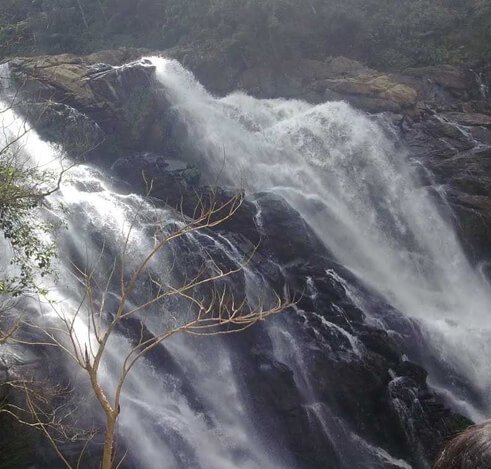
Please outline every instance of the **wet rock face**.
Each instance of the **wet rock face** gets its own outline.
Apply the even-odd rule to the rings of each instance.
[[[154,78],[155,67],[149,62],[145,60],[141,60],[119,67],[105,68],[98,65],[90,67],[86,75],[86,82],[98,105],[90,108],[90,112],[108,135],[116,135],[125,142],[127,148],[152,149],[158,149],[164,144],[164,137],[161,132],[163,126],[162,117],[165,113],[166,104],[163,98],[158,95],[157,84]]]
[[[124,158],[120,158],[112,165],[111,169],[115,176],[127,183],[132,190],[142,194],[157,198],[171,205],[177,207],[185,194],[197,190],[200,179],[200,174],[197,170],[187,163],[173,159],[167,159],[159,155],[148,153],[143,153]]]
[[[454,224],[472,260],[476,263],[491,257],[491,130],[488,125],[489,115],[449,112],[439,114],[425,113],[417,120],[406,120],[401,129],[401,138],[414,157],[420,161],[431,171],[435,179],[425,181],[424,184],[437,185],[446,193],[445,202],[441,199],[443,210],[449,211],[444,203],[449,202],[452,213],[450,222]]]
[[[62,145],[64,150],[74,160],[78,162],[88,161],[92,161],[97,159],[101,151],[105,148],[106,134],[96,122],[87,115],[68,105],[51,101],[38,103],[19,103],[19,108],[28,118],[31,122],[35,123],[36,130],[45,140]]]
[[[347,287],[364,289],[355,277],[337,264],[299,214],[276,194],[264,193],[247,196],[233,217],[215,228],[204,237],[210,239],[218,234],[236,247],[239,256],[246,258],[253,248],[257,252],[246,268],[258,275],[281,295],[287,289],[297,302],[294,308],[247,333],[223,338],[230,343],[236,376],[251,413],[258,416],[257,428],[265,442],[274,434],[275,441],[288,448],[295,459],[295,467],[306,469],[330,467],[362,467],[369,451],[365,448],[345,459],[359,444],[355,438],[362,438],[375,447],[381,447],[396,459],[404,459],[417,468],[425,467],[426,461],[434,459],[444,440],[470,423],[449,410],[426,385],[427,371],[405,357],[414,327],[396,311],[392,310],[380,299],[374,299],[382,321],[388,316],[397,317],[386,330],[373,326],[348,296]],[[180,171],[189,171],[185,164],[172,168],[165,158],[146,154],[120,160],[113,166],[114,173],[142,190],[142,182],[136,170],[150,171],[157,180],[160,176],[168,181],[155,196],[165,201],[176,189],[175,184],[186,187]],[[200,245],[200,251],[189,240],[181,239],[178,249],[182,276],[190,275],[202,265],[201,249],[209,250],[223,270],[233,269],[229,259],[220,256],[213,243]],[[216,204],[226,203],[234,194],[228,191],[195,186],[194,191],[182,191],[181,204],[184,214],[191,218],[197,200],[209,200]],[[242,273],[229,279],[228,287],[239,296],[245,289],[245,279]],[[284,339],[289,341],[288,354],[297,349],[295,356],[284,356],[284,361],[278,360]],[[186,393],[192,400],[194,383],[182,382]],[[323,421],[327,421],[331,431],[326,432]],[[180,377],[178,366],[171,372]],[[387,462],[383,468],[393,467]],[[328,273],[336,272],[341,278]]]
[[[335,263],[299,214],[277,195],[259,194],[245,199],[240,211],[228,222],[212,230],[231,240],[243,256],[247,254],[259,236],[256,255],[247,266],[281,294],[286,287],[298,301],[290,311],[247,333],[225,339],[234,351],[234,369],[252,413],[260,417],[257,425],[265,442],[272,435],[294,455],[298,468],[351,467],[361,469],[367,460],[366,448],[350,456],[358,438],[363,438],[375,447],[379,446],[396,458],[404,459],[418,469],[434,458],[446,437],[469,424],[467,420],[451,412],[427,386],[425,370],[405,357],[407,343],[399,340],[396,332],[391,333],[369,324],[364,315],[353,303],[347,292],[348,286],[364,289],[358,280]],[[399,315],[378,298],[381,319],[387,315]],[[399,313],[400,332],[408,336],[412,327]],[[288,353],[283,362],[278,360],[284,340],[289,342]],[[190,261],[194,258],[193,249],[183,249]],[[233,281],[241,289],[243,280],[241,276]],[[342,278],[328,275],[335,270]],[[321,423],[328,421],[329,431]],[[393,467],[387,462],[383,467]]]
[[[326,438],[319,423],[312,417],[309,407],[312,403],[307,402],[300,392],[293,371],[282,363],[275,360],[264,345],[258,348],[257,344],[264,344],[264,332],[256,330],[251,333],[255,340],[256,346],[247,337],[238,337],[238,343],[246,352],[241,359],[236,358],[235,363],[237,376],[241,383],[241,388],[249,403],[250,411],[260,418],[262,424],[257,426],[262,432],[262,441],[269,441],[274,434],[274,441],[288,448],[294,457],[294,462],[288,466],[303,468],[339,467],[339,459],[333,442]],[[238,347],[235,339],[233,346]]]
[[[398,81],[413,88],[418,94],[417,103],[414,108],[403,114],[388,115],[399,135],[404,148],[409,150],[412,157],[423,164],[432,174],[421,174],[421,184],[436,187],[439,194],[445,193],[444,199],[435,192],[437,200],[442,203],[442,210],[448,214],[449,222],[454,224],[472,261],[478,263],[491,257],[491,102],[489,65],[477,64],[464,66],[452,66],[446,65],[407,70],[396,77]]]

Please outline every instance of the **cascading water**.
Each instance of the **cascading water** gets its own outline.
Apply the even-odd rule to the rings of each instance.
[[[491,330],[488,314],[491,304],[490,286],[471,268],[453,230],[440,214],[428,190],[419,185],[407,155],[396,150],[378,125],[342,101],[314,106],[300,101],[260,100],[238,93],[219,99],[212,96],[177,62],[164,59],[152,59],[157,68],[157,77],[162,84],[178,118],[186,126],[188,151],[195,154],[197,164],[206,168],[211,175],[222,174],[230,185],[245,184],[251,191],[274,191],[285,197],[302,215],[338,260],[374,289],[384,295],[393,306],[422,323],[430,352],[478,387],[484,402],[483,408],[471,412],[475,419],[489,412],[491,403],[487,394],[491,381],[491,374],[488,364]]]
[[[441,216],[426,189],[419,186],[407,155],[397,153],[377,123],[341,102],[313,106],[300,101],[260,100],[238,93],[219,99],[208,94],[192,75],[174,61],[152,58],[172,112],[186,130],[181,139],[182,153],[189,156],[211,180],[221,186],[244,187],[249,193],[266,192],[280,194],[298,211],[338,261],[403,314],[418,321],[425,335],[423,347],[427,354],[473,384],[482,395],[480,408],[441,377],[434,378],[437,386],[456,402],[462,400],[467,407],[461,406],[472,418],[482,418],[491,408],[485,392],[491,382],[488,366],[490,329],[487,314],[491,301],[488,287],[469,265],[452,229]],[[149,356],[135,369],[125,389],[119,430],[129,450],[129,468],[190,468],[215,469],[297,468],[297,461],[279,439],[267,438],[260,431],[262,416],[254,415],[236,370],[240,353],[224,340],[175,337],[165,343],[165,356]],[[103,264],[102,275],[111,268],[113,255],[121,247],[129,219],[139,212],[130,243],[131,259],[137,259],[153,244],[147,228],[161,219],[168,224],[180,222],[173,209],[155,206],[141,196],[120,194],[101,171],[81,164],[68,172],[59,191],[49,198],[45,217],[61,217],[68,228],[57,233],[59,279],[51,295],[64,315],[74,315],[85,291],[72,273],[72,261],[85,268]],[[304,363],[311,351],[305,348],[296,330],[279,318],[264,327],[276,361],[289,365],[313,426],[337,447],[337,462],[332,462],[332,468],[406,468],[411,466],[351,431],[350,425],[325,404],[318,403],[315,389]],[[210,242],[233,266],[241,262],[243,254],[233,239],[220,234],[205,233],[186,238],[190,249],[200,254]],[[58,154],[32,131],[21,138],[22,151],[37,165],[57,167]],[[104,385],[112,389],[131,338],[121,334],[112,340],[104,370]],[[347,342],[344,360],[362,360],[365,349],[354,335],[319,316],[320,324]],[[377,312],[369,309],[361,292],[347,283],[334,271],[326,270],[324,275],[343,286],[353,303],[380,325]],[[245,291],[252,304],[268,284],[253,263],[244,269]],[[168,276],[171,263],[164,255],[152,267],[152,275]],[[157,309],[145,325],[153,332],[167,316]],[[90,340],[85,322],[77,323],[79,340]],[[256,221],[259,228],[268,223],[257,204]],[[21,126],[22,120],[10,110],[9,119]],[[315,298],[315,287],[307,278],[308,294]],[[48,208],[60,202],[64,207],[62,214]]]
[[[241,453],[241,468],[274,468],[281,457],[273,458],[274,449],[261,449],[262,445],[254,435],[252,422],[246,414],[231,369],[230,359],[224,346],[207,341],[198,348],[182,338],[167,342],[170,355],[184,375],[196,382],[195,395],[190,397],[181,394],[182,378],[157,367],[158,363],[142,362],[128,380],[122,407],[127,409],[121,416],[121,432],[126,441],[131,442],[131,459],[138,461],[138,468],[175,467],[229,468]],[[80,262],[79,267],[89,271],[103,260],[110,266],[112,261],[107,253],[117,253],[129,228],[129,221],[139,214],[139,221],[133,228],[130,242],[128,268],[151,250],[152,238],[145,233],[145,225],[160,220],[167,225],[180,222],[175,212],[167,209],[158,209],[136,195],[120,195],[112,189],[109,180],[98,171],[81,164],[66,174],[60,191],[49,198],[46,217],[60,216],[48,208],[56,206],[58,202],[63,204],[63,221],[67,229],[56,232],[60,258],[56,266],[59,277],[54,288],[50,284],[49,303],[34,303],[50,318],[56,318],[56,314],[69,318],[74,316],[83,302],[84,288],[73,274],[72,261]],[[20,136],[18,144],[24,158],[37,167],[59,171],[60,155],[54,148],[40,139],[33,129],[28,128],[22,118],[9,109],[2,119],[7,140],[13,140]],[[103,380],[108,389],[113,389],[116,385],[124,356],[128,353],[130,345],[124,337],[118,336],[113,339],[108,348]],[[94,341],[82,315],[76,323],[76,337],[81,344]],[[171,269],[169,263],[160,258],[155,275],[166,276]],[[206,408],[206,415],[193,408],[193,400]],[[195,251],[202,251],[198,240],[196,240]],[[56,303],[55,314],[51,305]],[[99,274],[108,272],[100,268]],[[212,362],[208,357],[216,357]]]

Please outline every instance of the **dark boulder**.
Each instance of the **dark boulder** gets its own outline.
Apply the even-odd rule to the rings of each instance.
[[[403,360],[403,361],[399,363],[395,369],[395,372],[400,376],[405,376],[411,379],[419,385],[425,385],[428,374],[426,370],[420,366],[407,360]]]
[[[96,160],[106,147],[106,134],[96,122],[87,115],[68,105],[51,101],[40,103],[19,103],[18,107],[34,125],[37,131],[43,139],[58,145],[76,162]]]
[[[362,329],[358,335],[359,339],[367,349],[386,358],[391,365],[399,362],[401,358],[400,351],[396,342],[385,330],[372,328],[367,326]]]
[[[255,195],[250,198],[256,209],[255,218],[258,225],[261,238],[260,243],[260,250],[272,256],[283,265],[308,257],[315,253],[323,253],[325,249],[320,241],[298,212],[289,205],[284,198],[276,194],[269,192]]]
[[[150,153],[144,153],[118,159],[113,165],[111,169],[114,175],[128,184],[132,189],[138,193],[160,199],[172,205],[178,207],[184,196],[197,190],[200,179],[200,173],[193,167],[187,163],[178,160],[168,159],[162,156]]]

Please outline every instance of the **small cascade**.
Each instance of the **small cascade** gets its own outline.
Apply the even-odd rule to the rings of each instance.
[[[489,87],[484,80],[481,72],[477,72],[473,70],[471,70],[475,78],[481,98],[484,100],[488,98],[489,92]]]

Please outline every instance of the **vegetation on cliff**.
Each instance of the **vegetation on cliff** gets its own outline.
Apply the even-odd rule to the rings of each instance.
[[[299,56],[321,59],[331,55],[342,55],[361,60],[376,67],[394,69],[448,62],[474,61],[489,57],[491,50],[491,0],[244,0],[4,0],[0,17],[0,56],[65,52],[86,53],[99,49],[126,46],[166,49],[177,46],[186,48],[191,45],[205,54],[211,44],[229,58],[248,63]]]
[[[47,232],[50,228],[47,224],[39,221],[35,215],[35,209],[39,206],[46,195],[57,189],[57,176],[46,170],[30,166],[22,152],[22,141],[29,130],[27,127],[13,130],[2,118],[0,131],[5,135],[10,135],[4,143],[0,145],[0,228],[2,235],[2,244],[10,248],[10,256],[3,256],[2,262],[10,261],[11,269],[4,265],[0,277],[0,316],[10,303],[9,299],[31,290],[39,290],[36,284],[34,271],[38,271],[43,275],[50,271],[50,262],[53,255],[53,246],[43,238],[43,233]],[[0,324],[0,344],[8,335],[8,331],[3,330]],[[8,107],[0,110],[0,119],[8,111]]]

